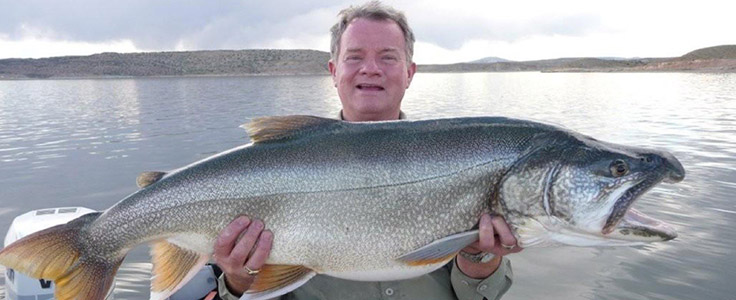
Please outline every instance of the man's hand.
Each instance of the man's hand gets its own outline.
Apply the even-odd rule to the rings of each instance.
[[[268,230],[264,230],[265,225],[262,221],[258,220],[251,221],[248,217],[242,216],[236,219],[221,231],[215,243],[214,250],[215,262],[223,271],[228,290],[235,295],[240,295],[246,291],[251,285],[255,279],[255,275],[249,275],[246,267],[251,270],[260,270],[265,263],[270,253],[273,239],[273,233]]]
[[[472,278],[485,278],[494,273],[500,264],[502,256],[513,253],[519,252],[523,249],[517,246],[517,241],[503,217],[497,216],[492,217],[488,214],[483,214],[480,219],[479,224],[479,241],[478,241],[461,250],[467,253],[474,254],[481,252],[488,252],[496,255],[490,262],[484,263],[474,263],[466,259],[461,255],[457,255],[457,265],[463,273]]]

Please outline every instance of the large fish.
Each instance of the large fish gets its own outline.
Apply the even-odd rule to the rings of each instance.
[[[442,266],[478,237],[476,224],[481,213],[490,212],[504,216],[522,247],[561,245],[588,246],[630,244],[671,240],[677,235],[672,227],[629,208],[638,197],[661,181],[678,182],[686,175],[682,165],[670,153],[610,144],[562,128],[526,121],[492,117],[390,122],[354,123],[308,116],[258,118],[247,126],[252,142],[167,173],[146,173],[138,179],[142,188],[102,213],[88,214],[66,224],[46,229],[17,241],[0,251],[0,264],[35,277],[55,280],[57,299],[103,299],[126,253],[140,243],[152,242],[153,269],[152,298],[163,299],[178,289],[211,257],[215,236],[240,214],[264,220],[274,234],[273,248],[266,265],[244,298],[257,299],[273,297],[295,289],[317,273],[353,280],[395,280],[419,276]]]

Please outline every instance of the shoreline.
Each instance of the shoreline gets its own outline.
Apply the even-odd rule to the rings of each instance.
[[[330,73],[286,73],[282,74],[270,73],[245,73],[243,74],[203,74],[181,75],[162,75],[136,76],[120,75],[122,76],[108,75],[98,76],[94,75],[84,76],[34,77],[10,77],[0,76],[0,81],[21,81],[44,80],[109,80],[132,79],[153,79],[176,78],[221,78],[244,77],[282,77],[280,76],[293,77],[330,76]],[[534,70],[524,71],[466,71],[462,70],[452,71],[417,71],[417,73],[434,74],[457,73],[455,74],[468,73],[571,73],[679,73],[722,74],[731,74],[736,73],[736,69],[684,69],[680,70],[636,69],[584,69],[571,68],[567,69]]]
[[[42,78],[38,77],[26,77],[6,78],[0,75],[0,81],[19,81],[42,80],[97,80],[101,79],[106,80],[127,79],[156,78],[208,78],[231,77],[267,77],[290,76],[298,77],[301,76],[329,76],[329,73],[321,74],[323,73],[296,73],[282,74],[260,73],[255,73],[251,74],[246,73],[242,74],[203,74],[181,75],[160,75],[140,76],[120,75],[122,76],[110,75],[106,75],[98,76],[94,75],[86,76],[72,76],[46,77]]]
[[[191,77],[197,78],[210,77],[302,76],[315,76],[330,75],[326,65],[331,56],[329,52],[304,49],[245,49],[241,50],[210,50],[177,52],[103,53],[86,56],[67,56],[31,59],[0,59],[0,80],[51,80],[112,79]],[[508,61],[485,63],[468,62],[448,64],[417,64],[417,73],[497,73],[520,72],[569,73],[736,73],[736,45],[723,45],[695,50],[679,57],[610,59],[593,57],[572,57],[525,61]]]

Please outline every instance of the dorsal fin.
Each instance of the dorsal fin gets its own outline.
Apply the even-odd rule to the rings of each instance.
[[[162,177],[167,174],[164,172],[154,171],[150,171],[148,172],[144,172],[139,175],[136,180],[138,187],[143,188],[148,186],[156,182],[162,178]]]
[[[293,115],[291,116],[276,116],[255,118],[250,122],[241,126],[246,129],[253,143],[259,143],[278,140],[286,138],[292,137],[304,131],[318,126],[338,122],[342,122],[338,120],[304,115]]]

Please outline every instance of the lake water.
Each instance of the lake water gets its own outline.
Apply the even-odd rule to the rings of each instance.
[[[686,179],[677,185],[662,184],[645,195],[636,205],[639,210],[675,225],[680,236],[672,242],[633,247],[613,248],[566,248],[529,249],[511,257],[516,279],[506,299],[736,299],[736,200],[736,74],[640,73],[586,74],[546,73],[480,73],[434,74],[418,73],[405,97],[403,109],[411,119],[460,116],[497,115],[538,120],[559,124],[606,141],[671,150],[688,171]],[[173,169],[249,141],[239,125],[256,116],[298,114],[335,116],[340,107],[330,76],[307,76],[303,77],[242,77],[13,81],[0,81],[0,233],[4,234],[15,216],[33,209],[62,206],[83,206],[101,211],[136,190],[135,178],[141,171]],[[139,247],[128,256],[118,278],[116,299],[148,299],[149,258],[145,247]]]

